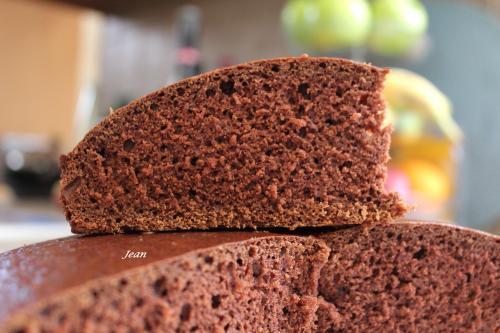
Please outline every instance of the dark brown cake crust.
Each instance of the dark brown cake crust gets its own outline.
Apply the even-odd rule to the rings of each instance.
[[[387,226],[361,226],[333,232],[316,232],[313,237],[246,232],[149,234],[138,236],[124,235],[92,237],[76,237],[29,246],[0,255],[0,293],[3,302],[0,308],[0,332],[109,332],[112,328],[119,332],[171,331],[186,332],[233,332],[237,331],[298,332],[494,332],[500,331],[500,237],[451,226],[425,223],[395,223]],[[120,259],[127,250],[148,251],[148,258],[124,260]]]
[[[91,131],[73,151],[61,157],[62,179],[62,199],[67,217],[75,233],[116,233],[130,230],[147,231],[182,229],[205,229],[219,227],[244,228],[317,226],[387,222],[404,214],[405,208],[396,194],[385,192],[383,188],[391,129],[382,127],[384,107],[380,94],[386,70],[341,59],[301,57],[258,61],[218,70],[179,82],[145,96],[114,112]]]

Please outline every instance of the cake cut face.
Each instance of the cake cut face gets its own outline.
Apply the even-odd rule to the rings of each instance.
[[[391,128],[383,128],[384,108],[381,91],[386,70],[345,60],[330,58],[299,57],[258,61],[218,70],[185,80],[142,97],[115,111],[88,133],[72,152],[61,157],[62,181],[62,199],[67,217],[74,233],[110,233],[186,229],[283,227],[290,229],[301,227],[388,222],[404,214],[405,206],[396,194],[384,191]]]
[[[93,237],[74,237],[37,244],[0,254],[0,293],[4,302],[0,310],[0,332],[137,332],[444,332],[498,332],[500,328],[500,308],[498,303],[500,286],[500,237],[455,227],[424,223],[397,223],[389,225],[359,226],[333,232],[318,232],[307,238],[298,234],[274,234],[255,232],[180,232],[137,235],[108,235]],[[122,259],[128,251],[145,252],[146,257]]]
[[[385,226],[363,227],[321,235],[331,250],[330,258],[321,271],[318,292],[331,307],[337,309],[340,317],[318,316],[318,332],[500,332],[500,237],[458,227],[421,222],[417,223],[396,223]]]

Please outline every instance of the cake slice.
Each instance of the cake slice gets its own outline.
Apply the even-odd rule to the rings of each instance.
[[[0,332],[250,332],[498,332],[500,328],[500,237],[475,231],[438,224],[398,222],[388,225],[357,226],[333,232],[315,232],[314,236],[297,234],[273,234],[261,232],[186,232],[66,238],[24,247],[0,255]]]
[[[72,152],[61,157],[62,181],[62,199],[67,217],[74,233],[110,233],[183,229],[284,227],[290,229],[301,227],[387,222],[404,215],[405,207],[396,194],[384,192],[384,183],[391,128],[383,127],[384,109],[381,91],[386,70],[341,59],[304,57],[258,61],[218,70],[182,81],[142,97],[115,111],[88,133]]]
[[[0,312],[0,333],[27,332],[276,332],[315,332],[319,270],[328,258],[329,249],[319,240],[289,236],[274,236],[266,233],[210,232],[186,232],[182,233],[133,235],[111,235],[92,237],[73,237],[22,248],[0,256],[0,292],[3,302]]]

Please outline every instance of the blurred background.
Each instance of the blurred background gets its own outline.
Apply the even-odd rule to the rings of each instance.
[[[58,204],[58,155],[70,150],[92,126],[109,112],[148,92],[183,78],[216,68],[256,59],[302,54],[344,57],[393,68],[385,87],[388,111],[386,121],[394,127],[390,166],[387,187],[400,192],[415,208],[408,217],[449,222],[497,233],[500,229],[500,0],[252,0],[133,1],[110,0],[70,0],[66,1],[0,0],[0,251],[34,242],[71,234]]]

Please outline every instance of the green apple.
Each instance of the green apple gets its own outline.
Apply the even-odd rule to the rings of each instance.
[[[282,22],[286,33],[293,41],[312,50],[325,51],[330,51],[348,47],[358,46],[363,44],[368,36],[371,22],[371,17],[370,8],[366,0],[291,0],[284,7],[282,13]]]
[[[421,39],[427,28],[428,22],[428,17],[425,7],[417,0],[374,0],[371,5],[372,7],[372,30],[369,39],[369,45],[371,49],[380,54],[391,56],[397,56],[405,54],[412,50]]]

